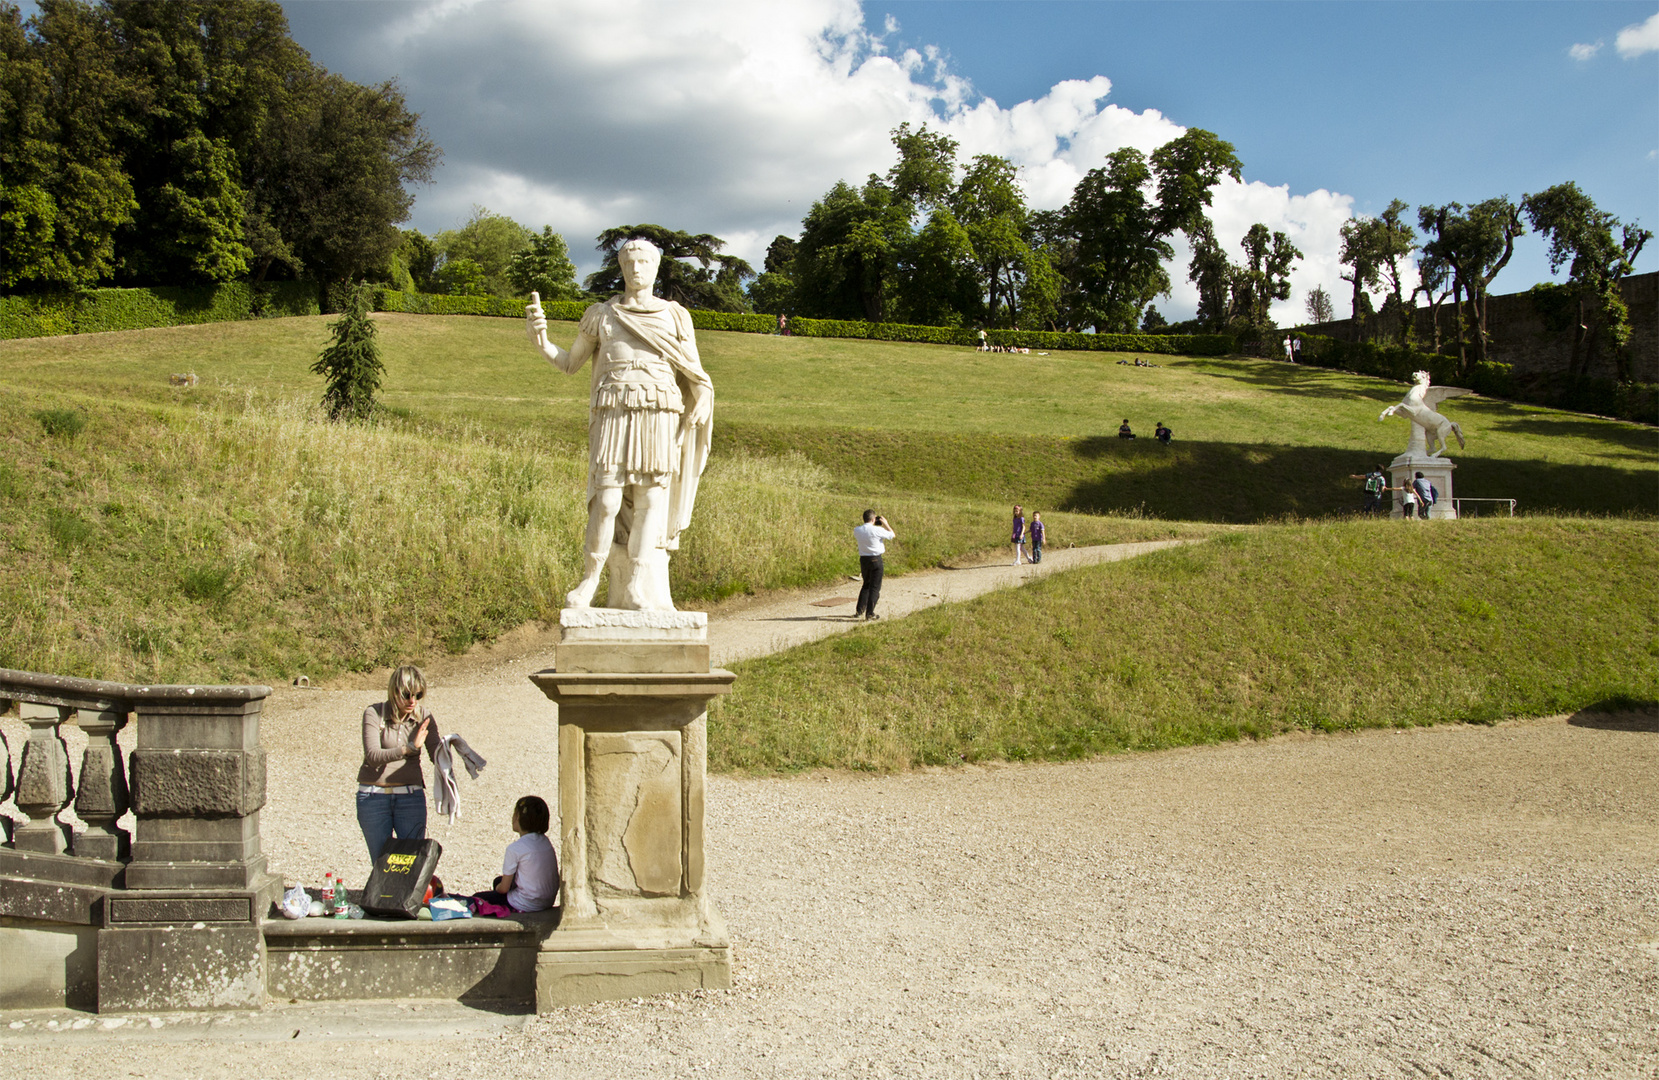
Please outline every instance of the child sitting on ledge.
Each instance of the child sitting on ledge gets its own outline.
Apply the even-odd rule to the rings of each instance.
[[[546,834],[550,824],[550,812],[545,800],[532,795],[519,798],[514,808],[510,825],[519,836],[507,846],[504,856],[502,874],[495,879],[491,890],[474,894],[469,905],[476,915],[506,917],[519,912],[533,912],[556,908],[559,902],[561,879],[556,853]]]

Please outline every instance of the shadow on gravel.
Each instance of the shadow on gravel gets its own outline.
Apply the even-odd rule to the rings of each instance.
[[[1659,733],[1659,702],[1623,698],[1597,703],[1577,712],[1568,719],[1569,725],[1610,731],[1641,732]]]

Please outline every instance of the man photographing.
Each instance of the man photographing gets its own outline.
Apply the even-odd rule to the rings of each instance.
[[[885,518],[868,509],[863,513],[863,524],[853,529],[859,553],[862,585],[854,615],[855,619],[861,615],[868,620],[879,619],[876,610],[883,578],[885,541],[895,539],[895,534],[889,527]]]

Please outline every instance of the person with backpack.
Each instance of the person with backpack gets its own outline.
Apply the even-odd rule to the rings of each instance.
[[[1366,514],[1375,514],[1381,511],[1384,493],[1389,490],[1382,466],[1376,464],[1372,471],[1366,474],[1350,474],[1350,478],[1363,480],[1365,500],[1361,511]]]
[[[1433,485],[1427,480],[1422,472],[1418,471],[1410,485],[1417,497],[1418,512],[1420,519],[1428,519],[1430,515],[1430,510],[1437,498],[1437,492]]]

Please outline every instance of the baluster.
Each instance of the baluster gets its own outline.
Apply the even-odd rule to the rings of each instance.
[[[83,757],[79,783],[74,802],[76,813],[87,823],[87,830],[73,836],[73,855],[115,862],[130,855],[130,834],[116,826],[116,821],[129,807],[129,793],[125,769],[116,736],[129,720],[125,711],[81,712],[77,717],[78,726],[86,733],[88,741]]]
[[[70,776],[67,748],[58,730],[60,724],[74,715],[73,709],[22,702],[19,716],[30,729],[17,781],[16,804],[31,819],[15,830],[14,845],[18,850],[63,854],[68,850],[68,828],[55,817],[70,801]]]
[[[0,803],[11,797],[13,789],[13,772],[11,763],[9,745],[3,730],[0,730]],[[0,841],[11,843],[14,821],[8,816],[0,816]],[[9,712],[12,703],[8,700],[0,699],[0,715]]]

